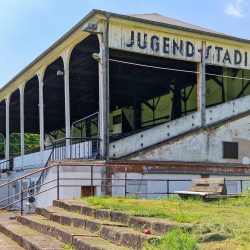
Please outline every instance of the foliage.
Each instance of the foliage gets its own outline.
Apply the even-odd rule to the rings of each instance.
[[[40,136],[35,134],[24,134],[25,150],[31,149],[32,148],[39,147],[40,143]],[[21,138],[19,133],[12,133],[14,134],[10,134],[10,154],[17,153],[19,153],[21,150]],[[0,153],[3,154],[4,154],[4,140],[3,136],[0,136]]]
[[[164,235],[163,234],[161,239],[154,239],[152,242],[144,244],[145,249],[150,250],[156,249],[159,250],[167,250],[165,249],[172,250],[195,250],[199,248],[198,242],[199,238],[197,233],[192,233],[187,231],[187,229],[182,229],[178,227],[174,229]]]
[[[61,245],[61,248],[66,249],[74,249],[73,245],[70,243],[67,245]]]

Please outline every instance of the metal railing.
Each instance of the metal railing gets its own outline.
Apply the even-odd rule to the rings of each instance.
[[[46,149],[53,149],[53,152],[51,156],[51,161],[63,159],[68,158],[66,153],[67,147],[66,149],[66,145],[69,145],[70,155],[69,153],[69,158],[80,159],[78,158],[93,159],[97,159],[99,155],[100,151],[100,143],[101,139],[97,138],[83,137],[70,137],[66,138],[63,138],[53,141],[51,146],[47,146]]]
[[[91,195],[94,195],[94,191],[93,193],[94,188],[93,181],[96,180],[101,180],[105,182],[106,178],[93,178],[93,167],[128,167],[123,165],[119,165],[91,164],[84,164],[78,163],[76,164],[55,164],[33,172],[31,173],[15,179],[4,184],[0,185],[0,189],[8,185],[15,183],[19,181],[21,182],[21,192],[15,194],[4,199],[0,200],[0,206],[2,202],[6,201],[20,195],[21,199],[18,200],[7,205],[3,207],[0,207],[0,210],[6,209],[7,208],[15,204],[20,202],[21,210],[21,216],[23,213],[23,201],[53,189],[57,187],[57,195],[55,198],[59,200],[60,199],[59,194],[59,187],[81,187],[85,185],[60,185],[60,180],[90,180],[91,184]],[[23,180],[31,176],[44,171],[49,170],[54,167],[58,168],[57,169],[56,172],[57,178],[54,179],[43,183],[34,185],[25,190],[23,188]],[[60,178],[59,167],[62,166],[81,166],[90,167],[91,177],[92,178]],[[41,191],[32,194],[35,190],[45,185],[50,184],[50,183],[54,183],[55,185],[51,187]],[[124,187],[124,185],[108,185],[102,184],[100,185],[94,185],[96,186],[100,186],[104,187],[108,186],[110,187],[115,186]],[[24,198],[24,193],[26,193],[27,191],[30,195],[25,196]],[[109,178],[107,179],[111,179],[113,178]]]
[[[5,160],[0,162],[0,171],[4,172],[8,171],[12,171],[13,169],[13,159],[8,159],[10,160]]]
[[[53,199],[60,200],[60,187],[81,187],[86,186],[87,181],[90,182],[91,195],[94,196],[94,187],[110,187],[110,195],[114,190],[112,189],[117,187],[124,188],[124,196],[131,194],[137,195],[140,194],[157,194],[164,195],[168,196],[176,193],[170,192],[170,182],[190,182],[191,185],[191,179],[154,179],[132,178],[128,178],[127,171],[129,165],[117,165],[109,164],[111,165],[99,164],[92,164],[80,163],[68,164],[58,163],[33,172],[8,182],[4,184],[0,185],[0,189],[7,185],[17,182],[21,181],[21,192],[15,194],[4,199],[0,201],[0,207],[1,203],[15,197],[20,195],[22,198],[5,206],[0,208],[1,210],[20,202],[21,208],[21,214],[23,214],[23,201],[40,194],[56,188],[57,190],[56,195]],[[23,180],[30,176],[34,175],[38,173],[50,170],[52,168],[56,168],[56,178],[46,182],[39,184],[38,182],[33,186],[25,190],[23,188]],[[90,169],[90,178],[60,178],[60,170],[59,172],[61,166],[82,166]],[[124,168],[124,178],[94,178],[94,167],[120,167]],[[140,192],[141,181],[154,182],[166,182],[167,186],[166,191],[160,192]],[[130,181],[140,181],[140,183],[138,191],[128,191],[128,185]],[[243,182],[248,182],[250,179],[224,179],[228,182],[232,181],[236,181],[240,182],[241,194],[243,193]],[[52,187],[46,188],[43,190],[35,193],[31,193],[35,191],[34,190],[51,183],[55,184]],[[80,185],[72,184],[72,181],[83,181]],[[113,184],[112,181],[125,181],[121,184]],[[71,181],[71,184],[63,184],[59,181]],[[27,193],[31,194],[24,197],[24,193]],[[99,183],[94,185],[94,181],[99,181]],[[108,181],[108,184],[105,182]]]
[[[77,131],[74,132],[74,128],[78,130],[78,131],[78,135],[80,131],[80,137],[99,137],[99,111],[88,116],[76,121],[72,123],[71,130],[71,137],[73,137],[75,133],[76,135],[77,133]]]

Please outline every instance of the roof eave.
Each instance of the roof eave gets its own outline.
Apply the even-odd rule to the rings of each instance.
[[[95,15],[96,14],[106,15],[106,14],[110,12],[94,9],[89,13],[71,29],[64,35],[46,50],[29,64],[21,71],[7,83],[0,89],[0,92],[7,88],[10,85],[22,75],[22,74],[33,66],[56,47],[59,45],[67,38],[73,33],[89,19]],[[113,17],[120,18],[132,21],[141,22],[148,24],[160,26],[174,29],[178,29],[184,31],[200,34],[210,36],[237,41],[243,42],[246,43],[250,43],[250,40],[244,39],[239,38],[226,35],[218,34],[210,32],[199,31],[199,30],[188,28],[182,27],[180,26],[163,23],[140,18],[124,15],[114,13],[110,13],[112,18]]]

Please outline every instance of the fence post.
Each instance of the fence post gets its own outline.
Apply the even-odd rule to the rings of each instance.
[[[241,184],[241,195],[243,193],[242,180],[240,180]]]
[[[169,199],[169,180],[167,180],[167,195]]]
[[[93,196],[93,166],[91,166],[91,196]]]
[[[59,200],[59,165],[57,165],[57,200]]]
[[[23,179],[21,179],[21,215],[23,215]]]
[[[127,167],[125,167],[125,198],[127,195]]]

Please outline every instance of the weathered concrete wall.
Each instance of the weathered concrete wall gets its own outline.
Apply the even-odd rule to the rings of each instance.
[[[155,127],[150,129],[123,139],[114,142],[110,144],[110,158],[117,158],[122,157],[142,149],[153,145],[160,142],[182,134],[183,133],[199,128],[201,124],[201,121],[199,116],[199,112],[197,112],[192,114],[172,121]],[[185,124],[185,126],[182,125]]]
[[[59,187],[59,199],[70,199],[79,198],[81,195],[81,186],[91,186],[91,175],[89,166],[74,166],[76,167],[68,166],[60,166],[60,178],[87,178],[90,180],[60,180],[60,185],[77,185],[74,187]],[[37,206],[51,206],[53,200],[57,198],[57,187],[46,192],[39,194],[37,198]],[[105,168],[101,167],[93,167],[93,179],[100,179],[105,171]],[[104,194],[101,189],[100,184],[101,186],[101,180],[93,180],[94,192],[95,195],[99,196]],[[45,183],[57,178],[56,167],[51,168],[44,181]],[[40,192],[50,188],[55,187],[56,181],[45,185],[41,187]]]
[[[248,96],[245,96],[235,100],[229,101],[225,103],[209,108],[206,109],[206,124],[209,125],[214,123],[234,116],[245,112],[249,110],[250,95],[246,95]]]
[[[197,133],[165,144],[158,147],[138,154],[129,158],[131,160],[170,161],[195,162],[224,163],[243,163],[243,157],[250,157],[250,116],[247,116],[240,119],[227,123],[216,128],[212,128],[208,130],[204,130]],[[233,142],[238,142],[239,150],[239,159],[222,159],[223,148],[222,141]]]
[[[165,153],[160,153],[153,157],[145,156],[144,158],[138,157],[128,159],[139,160],[176,161],[201,162],[210,162],[221,163],[229,162],[235,163],[235,160],[222,160],[222,141],[235,141],[241,139],[247,140],[250,139],[250,135],[248,129],[248,125],[250,118],[246,117],[231,123],[227,124],[232,127],[234,134],[239,134],[234,136],[232,131],[229,132],[230,129],[223,129],[227,125],[223,125],[216,133],[216,135],[210,135],[208,131],[199,133],[181,140],[168,146],[166,151],[169,151],[169,154]],[[120,158],[144,149],[145,148],[186,133],[198,128],[201,126],[201,122],[198,111],[192,114],[155,127],[150,129],[114,142],[110,144],[110,158]],[[233,118],[235,115],[239,115],[250,110],[249,109],[250,95],[206,109],[206,124],[209,125],[215,124],[229,118]],[[240,149],[239,154],[239,158],[236,162],[241,163],[244,156],[250,157],[250,153],[246,153],[250,147],[245,150],[241,149],[246,142],[241,141],[239,144]],[[208,154],[213,154],[214,152],[216,154],[216,158],[212,157]],[[148,154],[153,154],[154,150]],[[211,148],[211,143],[214,144]]]

